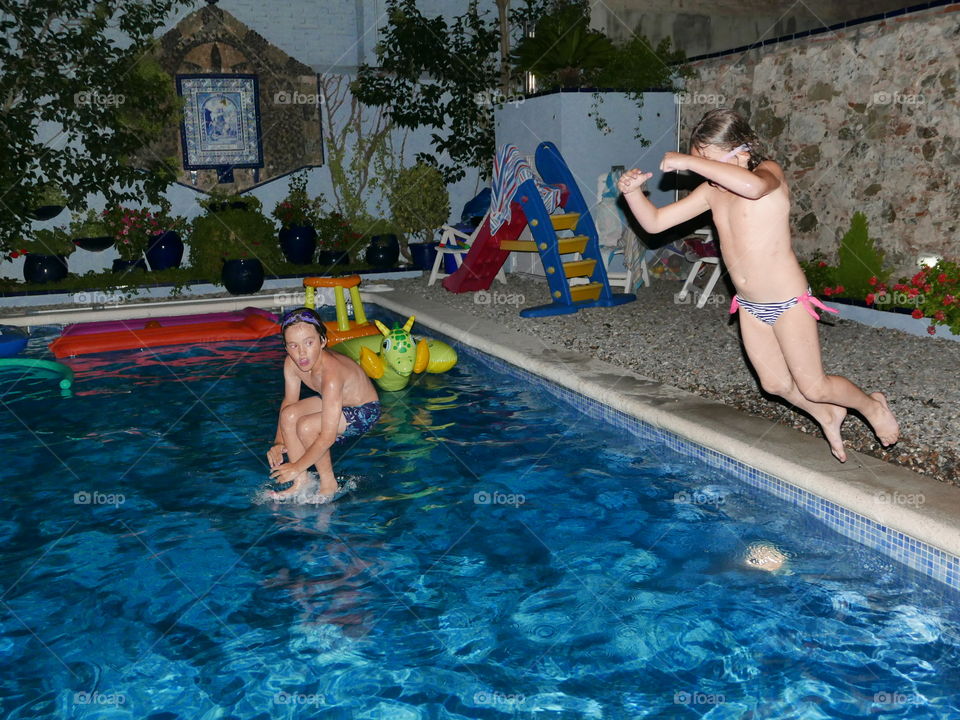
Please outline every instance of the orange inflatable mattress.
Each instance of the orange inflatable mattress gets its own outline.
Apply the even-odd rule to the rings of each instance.
[[[279,334],[280,326],[272,315],[268,317],[255,312],[249,312],[241,319],[231,321],[216,319],[186,324],[162,325],[165,318],[134,321],[124,321],[124,328],[100,332],[73,333],[60,336],[48,346],[57,358],[110,351],[187,344],[193,344],[256,339]]]

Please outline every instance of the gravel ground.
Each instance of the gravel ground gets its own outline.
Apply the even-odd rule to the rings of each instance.
[[[727,311],[730,302],[715,295],[704,309],[674,301],[681,284],[674,281],[655,281],[649,289],[640,289],[637,302],[610,309],[589,309],[570,315],[528,320],[517,315],[520,308],[544,304],[549,298],[544,281],[510,274],[507,286],[494,282],[489,304],[477,303],[473,293],[454,295],[437,284],[427,288],[425,279],[395,280],[388,284],[467,313],[494,319],[513,330],[535,334],[551,345],[579,349],[609,363],[625,367],[641,375],[820,437],[819,426],[778,399],[763,395],[744,358],[736,321],[730,321]],[[828,373],[845,375],[868,392],[883,391],[901,426],[901,440],[890,449],[883,449],[866,424],[852,413],[842,429],[848,447],[960,487],[960,382],[960,342],[916,337],[895,330],[879,329],[840,319],[833,324],[820,323],[824,365]]]

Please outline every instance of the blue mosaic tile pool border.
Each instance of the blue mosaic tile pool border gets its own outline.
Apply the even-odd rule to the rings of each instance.
[[[799,506],[828,527],[960,592],[960,558],[898,531],[886,527],[859,514],[728,456],[700,445],[558,384],[465,344],[451,341],[456,344],[457,351],[472,358],[493,369],[515,377],[529,387],[546,391],[583,413],[628,431],[641,439],[662,442],[674,451],[693,457],[709,465],[732,473],[752,486]]]

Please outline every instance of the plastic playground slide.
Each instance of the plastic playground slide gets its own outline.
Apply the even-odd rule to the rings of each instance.
[[[484,221],[460,267],[456,272],[443,279],[442,284],[446,290],[456,293],[461,293],[488,289],[508,256],[510,251],[500,249],[499,242],[516,240],[527,225],[527,220],[522,207],[514,201],[511,205],[511,221],[503,225],[492,238],[489,232],[489,217]]]
[[[52,342],[49,347],[57,358],[109,351],[175,345],[257,339],[280,333],[280,327],[274,315],[254,308],[247,308],[239,313],[217,313],[204,315],[149,318],[135,321],[127,320],[106,324],[110,329],[103,329],[104,323],[91,323],[100,326],[93,332],[85,332],[81,325],[74,326],[70,334],[63,334]],[[239,320],[222,320],[223,315],[241,315]],[[186,324],[181,323],[188,316],[195,320]],[[182,321],[173,325],[172,321]]]

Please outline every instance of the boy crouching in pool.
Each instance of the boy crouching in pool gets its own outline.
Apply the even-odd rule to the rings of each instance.
[[[278,492],[279,496],[292,495],[304,488],[309,468],[314,465],[320,478],[319,493],[333,497],[338,488],[331,461],[330,447],[348,438],[362,435],[374,425],[381,413],[377,391],[361,367],[348,357],[324,350],[327,343],[326,328],[315,311],[308,308],[297,308],[284,317],[281,326],[287,356],[284,362],[284,397],[281,405],[275,442],[267,454],[272,477],[277,484],[294,483],[290,487]],[[320,394],[300,400],[301,383]],[[284,451],[289,461],[283,462]]]

